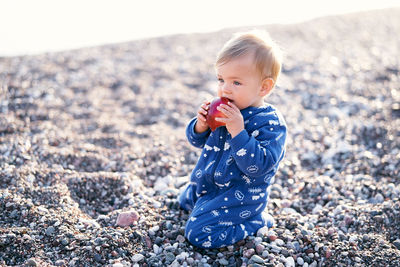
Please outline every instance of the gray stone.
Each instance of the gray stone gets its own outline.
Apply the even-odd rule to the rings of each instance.
[[[167,265],[168,264],[172,263],[175,259],[175,255],[173,253],[169,252],[168,252],[165,257],[166,261]]]
[[[36,263],[35,259],[31,258],[32,259],[28,259],[26,263],[28,266],[37,266],[37,261]]]
[[[50,226],[46,229],[45,234],[48,236],[52,236],[55,232],[55,228],[52,226]]]
[[[400,250],[400,239],[396,239],[393,243],[394,244],[396,248]]]
[[[227,266],[229,264],[228,260],[227,260],[224,258],[220,259],[219,258],[219,263],[224,266]]]
[[[140,254],[136,254],[132,256],[131,259],[134,263],[140,262],[140,261],[144,259],[144,255]]]
[[[264,259],[257,255],[253,255],[250,260],[254,262],[255,263],[263,264],[264,263]]]

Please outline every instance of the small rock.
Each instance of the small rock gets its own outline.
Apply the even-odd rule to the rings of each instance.
[[[184,240],[186,240],[184,236],[180,235],[178,235],[176,239],[179,243],[182,243],[186,241]]]
[[[255,263],[262,264],[264,263],[263,257],[262,259],[261,257],[257,255],[253,255],[250,260],[251,260]]]
[[[136,254],[132,256],[131,259],[134,263],[137,263],[144,259],[144,255],[140,254]]]
[[[117,257],[118,256],[118,252],[114,250],[111,252],[111,254],[113,257]]]
[[[26,263],[26,265],[31,266],[37,266],[37,261],[36,263],[35,259],[31,258],[32,259],[28,259]]]
[[[322,205],[318,204],[313,208],[312,212],[313,214],[317,214],[323,209]]]
[[[55,262],[55,266],[63,266],[65,264],[64,260],[58,260]]]
[[[302,257],[298,257],[297,259],[297,263],[300,265],[303,265],[304,263],[304,261]]]
[[[334,234],[336,231],[333,227],[330,227],[328,230],[328,235],[330,235],[330,236]]]
[[[383,203],[384,201],[384,196],[383,198],[382,194],[378,193],[379,194],[376,194],[374,199],[374,203]]]
[[[395,239],[397,240],[393,241],[393,246],[394,244],[396,248],[400,250],[400,239]]]
[[[268,237],[271,241],[275,241],[277,238],[277,234],[272,230],[271,229],[268,233]]]
[[[325,253],[325,258],[329,259],[332,255],[332,251],[329,249],[327,249]]]
[[[124,212],[123,212],[118,215],[116,223],[117,226],[121,226],[123,227],[128,226],[132,224],[139,219],[139,215],[136,210],[132,210]]]
[[[288,267],[293,267],[295,266],[295,262],[293,258],[294,257],[287,257],[285,261],[285,266]]]
[[[270,229],[266,226],[265,226],[261,228],[257,231],[257,237],[263,237],[263,236],[267,235],[267,234],[269,230]]]
[[[173,253],[169,252],[168,252],[165,257],[166,261],[167,265],[168,264],[172,263],[175,259],[175,255]]]
[[[94,256],[95,261],[101,263],[102,263],[103,259],[102,261],[102,256],[101,255],[96,253]]]
[[[158,245],[154,244],[153,245],[153,250],[155,254],[159,254],[163,251],[162,250]]]
[[[250,258],[254,255],[255,251],[253,248],[249,248],[251,249],[246,250],[243,254],[244,257],[249,258]]]
[[[266,247],[261,244],[257,244],[259,245],[256,245],[256,250],[257,254],[261,255],[265,248]]]
[[[267,258],[269,256],[269,252],[266,250],[263,251],[261,256],[263,257],[261,258]]]
[[[189,253],[187,252],[184,252],[180,253],[180,254],[176,256],[176,260],[179,261],[184,261],[188,256],[189,258]]]
[[[220,259],[219,258],[219,263],[224,266],[228,265],[229,264],[228,260],[227,260],[224,258]]]
[[[45,234],[48,236],[52,236],[55,232],[55,228],[53,226],[49,226],[46,230]]]
[[[186,259],[186,262],[190,265],[188,266],[193,266],[195,261],[193,258],[190,257]]]
[[[283,246],[285,244],[283,240],[281,239],[276,239],[275,242],[278,246]]]
[[[31,236],[27,235],[29,234],[24,234],[23,237],[24,240],[32,240]]]

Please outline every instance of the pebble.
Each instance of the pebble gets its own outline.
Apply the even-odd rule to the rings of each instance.
[[[176,239],[179,243],[184,243],[186,240],[184,236],[180,235],[178,235]]]
[[[219,258],[219,263],[224,266],[227,266],[229,264],[228,260],[227,260],[224,258],[220,259]]]
[[[261,257],[257,255],[253,255],[250,259],[252,261],[259,264],[263,264],[264,262],[263,258],[261,258]]]
[[[102,257],[101,255],[96,253],[95,255],[94,253],[94,258],[96,262],[102,263],[103,262]]]
[[[304,261],[302,257],[297,257],[296,261],[298,262],[296,263],[302,266],[304,263]]]
[[[56,266],[63,266],[65,263],[65,261],[63,260],[57,260],[55,263]]]
[[[285,266],[288,267],[293,267],[295,266],[295,262],[293,258],[294,257],[287,257],[285,260]]]
[[[268,232],[268,238],[272,241],[274,241],[278,238],[276,233],[274,232],[276,231],[271,230],[269,231]]]
[[[30,266],[38,266],[36,261],[34,260],[36,259],[30,258],[32,259],[28,259],[26,262],[27,265]]]
[[[400,239],[395,239],[397,240],[393,241],[393,243],[398,250],[400,250]]]
[[[169,252],[166,254],[166,263],[168,264],[172,263],[175,259],[175,255],[173,253]]]
[[[129,210],[131,211],[121,212],[118,216],[116,221],[116,225],[119,226],[123,227],[131,225],[139,219],[139,215],[137,211],[135,210]]]
[[[52,236],[55,232],[55,228],[53,226],[49,226],[46,230],[46,232],[45,232],[47,236]]]
[[[267,235],[267,234],[269,230],[270,229],[266,226],[262,227],[257,231],[257,237],[262,237],[266,235]]]
[[[140,254],[136,254],[132,256],[131,259],[133,262],[133,263],[137,263],[143,260],[144,259],[144,255]]]
[[[267,258],[269,256],[269,252],[266,250],[265,249],[262,253],[262,258]]]
[[[255,249],[257,254],[260,254],[258,255],[262,254],[265,248],[265,246],[261,244],[257,244]]]
[[[244,257],[249,258],[250,258],[254,255],[255,251],[253,248],[249,248],[251,249],[248,249],[243,253]]]

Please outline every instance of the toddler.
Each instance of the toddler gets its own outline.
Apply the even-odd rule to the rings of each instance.
[[[212,132],[205,121],[210,102],[204,102],[198,109],[197,116],[190,121],[186,129],[187,138],[192,145],[203,149],[196,166],[192,172],[189,183],[179,197],[180,208],[191,212],[185,228],[185,236],[193,245],[204,248],[217,248],[230,245],[256,233],[258,229],[267,224],[265,210],[268,199],[269,186],[273,181],[279,164],[285,153],[286,123],[276,108],[264,102],[264,98],[269,94],[275,85],[281,69],[280,51],[266,33],[261,31],[253,31],[235,35],[232,39],[228,41],[219,53],[215,65],[218,82],[218,96],[228,98],[230,102],[217,108],[226,116],[215,119],[226,124]]]

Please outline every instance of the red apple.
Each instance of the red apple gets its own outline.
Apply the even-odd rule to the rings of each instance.
[[[225,123],[221,122],[215,120],[216,117],[226,117],[221,111],[217,110],[217,107],[221,104],[228,104],[229,99],[224,97],[220,97],[222,98],[215,98],[210,104],[208,112],[206,117],[206,121],[208,125],[211,129],[213,131],[215,131],[215,129],[221,126],[225,126]]]

